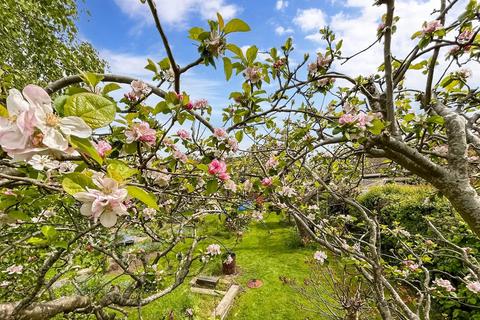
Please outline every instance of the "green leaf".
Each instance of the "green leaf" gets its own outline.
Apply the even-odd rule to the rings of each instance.
[[[159,62],[159,64],[162,70],[166,70],[170,69],[170,61],[168,57],[166,58],[165,58]]]
[[[30,220],[27,214],[23,211],[13,210],[15,211],[9,211],[8,213],[8,217],[15,220],[19,220],[26,221]]]
[[[434,115],[430,117],[427,120],[428,123],[433,123],[441,125],[445,124],[444,123],[444,118],[442,116],[438,115]]]
[[[185,183],[185,187],[189,193],[191,193],[195,190],[194,186],[189,183]]]
[[[226,78],[227,82],[231,77],[232,73],[232,64],[230,59],[226,57],[223,57],[224,67],[224,71]]]
[[[385,128],[385,124],[379,119],[375,119],[371,122],[372,126],[367,129],[371,132],[371,133],[375,135],[379,135],[383,130]]]
[[[85,187],[89,187],[94,188],[93,182],[92,181],[90,177],[84,174],[73,172],[75,173],[70,173],[65,175],[62,181],[62,186],[65,191],[66,192],[71,195],[73,195],[79,192],[85,191]]]
[[[66,102],[68,98],[68,96],[66,95],[61,95],[56,98],[55,99],[53,103],[55,109],[60,116],[64,116],[65,113],[64,108]]]
[[[65,116],[76,116],[81,118],[93,129],[104,127],[111,123],[115,118],[116,107],[115,103],[104,97],[91,93],[88,92],[84,93],[79,93],[69,97],[65,105]]]
[[[224,20],[220,13],[218,11],[217,14],[217,18],[219,25],[220,30],[223,30],[224,26]]]
[[[148,63],[145,67],[145,69],[149,70],[155,73],[157,73],[157,67],[156,63],[152,60],[148,58],[148,60],[147,58]]]
[[[231,33],[234,32],[246,32],[250,31],[250,27],[243,21],[239,19],[232,19],[226,24],[223,30],[225,34]]]
[[[95,87],[102,79],[103,81],[104,76],[90,72],[82,72],[82,79],[88,84],[92,87]]]
[[[211,180],[209,180],[206,185],[206,194],[209,195],[213,194],[214,193],[218,190],[218,181],[215,179]]]
[[[189,30],[189,38],[193,40],[197,40],[199,35],[205,31],[202,28],[198,27],[194,27]]]
[[[237,131],[235,134],[235,136],[236,140],[240,143],[243,139],[243,131]]]
[[[44,235],[46,239],[50,241],[56,238],[57,234],[57,232],[55,228],[51,226],[42,226],[41,231],[43,235]]]
[[[105,85],[102,91],[103,94],[108,94],[108,93],[122,88],[121,87],[119,84],[115,83],[109,83]]]
[[[156,198],[153,194],[135,186],[127,186],[126,188],[130,196],[139,200],[145,204],[149,207],[154,209],[159,210],[159,208],[156,202]]]
[[[247,61],[250,63],[253,63],[257,57],[258,49],[256,46],[251,46],[251,47],[247,49],[246,54]]]
[[[208,172],[209,168],[208,170],[208,165],[204,164],[200,163],[202,164],[198,164],[197,167],[200,170],[206,172]]]
[[[231,52],[235,54],[240,58],[244,59],[244,55],[242,49],[237,46],[234,44],[231,43],[227,44],[226,48],[231,51]]]
[[[94,160],[99,164],[102,165],[103,163],[103,159],[99,154],[95,147],[94,147],[89,139],[81,138],[73,136],[70,136],[70,142],[74,148],[78,149],[82,152],[86,154]]]
[[[44,246],[48,244],[48,241],[44,239],[37,237],[32,237],[27,240],[27,243],[38,246]]]
[[[138,173],[138,169],[133,169],[123,162],[119,160],[110,160],[107,167],[107,175],[112,178],[120,182],[124,181],[135,174]]]

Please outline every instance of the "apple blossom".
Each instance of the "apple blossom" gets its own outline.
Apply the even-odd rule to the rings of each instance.
[[[257,67],[247,67],[244,72],[244,76],[246,80],[248,80],[253,83],[256,83],[260,81],[261,79],[261,69]]]
[[[213,159],[208,166],[208,173],[214,175],[226,172],[227,168],[227,166],[225,162],[217,159]]]
[[[150,171],[148,174],[148,176],[154,180],[154,182],[160,186],[167,186],[171,178],[171,177],[165,169],[164,169],[159,172],[157,171]]]
[[[12,265],[6,269],[7,274],[11,275],[14,274],[21,274],[23,272],[24,266],[22,265]]]
[[[204,99],[198,99],[200,100],[195,100],[192,104],[194,109],[203,109],[207,107],[208,105],[208,100]]]
[[[266,187],[271,186],[273,182],[273,179],[270,177],[266,177],[262,179],[261,184]]]
[[[227,133],[224,129],[220,128],[214,128],[213,136],[217,138],[219,140],[223,140],[227,138],[228,137]]]
[[[356,118],[353,114],[349,113],[344,113],[339,119],[339,124],[342,125],[354,123],[356,120]]]
[[[146,219],[149,220],[155,215],[157,211],[155,209],[147,207],[146,209],[145,207],[142,211],[143,214]]]
[[[270,157],[265,164],[266,169],[268,170],[276,167],[277,165],[278,167],[279,162],[274,156],[270,156]]]
[[[471,282],[466,285],[467,289],[474,293],[480,293],[480,281],[474,281],[476,282]]]
[[[452,285],[450,281],[449,280],[441,279],[443,278],[439,278],[433,281],[433,282],[436,286],[444,288],[447,292],[451,292],[456,290]]]
[[[41,171],[47,169],[51,170],[59,168],[60,164],[58,161],[52,159],[48,156],[44,155],[34,155],[27,163],[31,165],[34,169]]]
[[[74,172],[78,165],[72,162],[66,161],[60,163],[58,170],[61,173],[69,173]]]
[[[475,33],[471,30],[467,29],[467,30],[462,31],[457,38],[458,43],[463,44],[465,44],[471,41],[472,38],[474,34]]]
[[[252,218],[257,221],[262,221],[264,218],[263,213],[259,211],[255,210],[252,213]]]
[[[286,197],[292,197],[297,194],[296,193],[294,189],[288,186],[283,186],[281,192],[280,190],[279,194]]]
[[[189,160],[188,159],[187,155],[179,150],[175,150],[173,154],[173,157],[183,163],[185,163]]]
[[[239,148],[238,141],[234,138],[228,138],[227,143],[229,147],[232,152],[237,152]]]
[[[243,184],[243,188],[245,192],[249,192],[251,191],[253,187],[253,183],[249,180],[246,180]]]
[[[80,211],[84,216],[93,217],[95,224],[99,218],[101,224],[106,227],[110,227],[114,226],[117,220],[117,216],[125,215],[128,214],[125,204],[123,203],[127,198],[128,193],[126,189],[120,188],[118,183],[116,180],[106,177],[101,177],[97,175],[93,177],[93,182],[99,189],[86,188],[87,191],[77,193],[73,196],[78,200],[83,203]]]
[[[316,251],[314,254],[314,259],[320,263],[321,264],[325,263],[324,262],[327,258],[328,257],[326,253],[322,251]]]
[[[98,153],[101,157],[105,157],[105,156],[108,152],[112,150],[112,146],[106,141],[105,140],[101,140],[97,142],[99,143],[94,143],[94,145]]]
[[[135,141],[144,142],[150,145],[155,144],[156,138],[156,131],[150,128],[149,122],[142,122],[140,123],[136,123],[132,124],[129,128],[125,130],[126,142],[131,143]]]
[[[434,32],[443,28],[443,26],[440,20],[434,20],[427,23],[424,23],[424,25],[422,29],[423,34],[430,34]]]
[[[131,85],[132,91],[134,95],[138,98],[144,95],[146,95],[150,93],[152,89],[151,88],[151,87],[144,82],[140,80],[133,80],[130,85]]]
[[[191,137],[190,133],[183,129],[177,131],[177,135],[183,140],[190,140],[191,138]]]
[[[229,254],[225,260],[224,261],[225,264],[231,264],[233,261],[233,259],[231,255]]]
[[[187,110],[191,110],[195,108],[194,107],[192,103],[193,102],[189,102],[186,104],[182,106]]]
[[[206,250],[208,254],[212,256],[219,255],[221,254],[221,249],[220,245],[216,244],[210,244],[207,248]]]
[[[375,118],[373,116],[362,112],[356,116],[356,119],[358,123],[358,127],[363,130],[365,130],[367,126],[369,126],[371,125],[371,121]]]
[[[227,190],[229,190],[235,192],[237,191],[237,186],[233,180],[227,179],[224,184],[224,188]]]

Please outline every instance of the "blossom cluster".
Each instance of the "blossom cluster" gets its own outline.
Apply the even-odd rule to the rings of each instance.
[[[7,98],[7,104],[8,118],[0,117],[0,145],[10,156],[16,160],[29,160],[34,154],[52,152],[70,153],[68,137],[72,135],[81,138],[86,138],[90,137],[92,133],[92,129],[86,124],[84,120],[76,116],[60,117],[54,113],[51,99],[44,89],[35,85],[27,85],[21,92],[16,89],[11,89]]]

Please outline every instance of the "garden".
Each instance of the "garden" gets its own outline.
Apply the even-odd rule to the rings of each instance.
[[[309,1],[216,1],[112,0],[101,2],[74,0],[0,0],[0,249],[0,320],[220,319],[335,319],[480,320],[480,77],[480,4],[475,0],[402,1],[394,0],[326,2],[314,8]],[[134,57],[99,47],[107,45],[130,50],[147,50],[153,55]],[[315,49],[307,53],[305,41],[313,41]],[[276,26],[273,33],[264,32],[267,25]]]

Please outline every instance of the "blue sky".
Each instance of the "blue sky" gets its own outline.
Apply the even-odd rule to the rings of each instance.
[[[177,60],[182,65],[191,62],[197,58],[195,45],[187,37],[188,29],[194,26],[206,26],[206,19],[213,16],[218,10],[226,18],[239,17],[251,26],[252,32],[232,35],[231,41],[242,47],[256,44],[260,50],[267,50],[273,46],[280,47],[288,36],[293,37],[296,55],[292,57],[300,60],[304,53],[309,53],[313,59],[316,52],[324,47],[318,36],[318,29],[327,24],[345,41],[344,48],[345,55],[351,54],[369,45],[376,37],[376,28],[384,13],[385,7],[372,6],[374,0],[178,0],[156,0],[159,12]],[[90,11],[90,15],[82,14],[78,25],[81,37],[90,41],[110,64],[112,72],[125,74],[149,80],[150,76],[148,71],[143,70],[147,57],[157,61],[166,57],[147,5],[141,5],[140,0],[86,0],[85,7]],[[195,99],[207,98],[217,112],[228,105],[228,93],[237,88],[242,79],[235,79],[226,85],[224,78],[222,65],[220,63],[218,70],[202,67],[194,69],[186,76],[183,88]],[[400,19],[393,46],[396,56],[403,57],[414,44],[409,36],[421,28],[422,22],[432,20],[431,12],[438,6],[439,0],[402,0],[397,2],[396,9]],[[345,65],[335,64],[334,69],[355,76],[361,74],[368,75],[376,72],[382,61],[381,47],[377,45],[369,53],[365,54]],[[413,86],[420,85],[422,75],[409,78]],[[458,9],[462,9],[468,0],[461,0]]]

